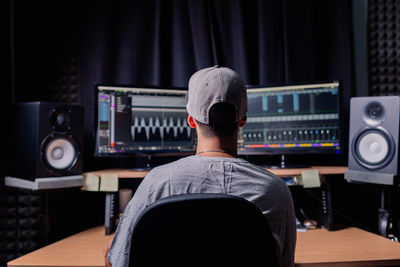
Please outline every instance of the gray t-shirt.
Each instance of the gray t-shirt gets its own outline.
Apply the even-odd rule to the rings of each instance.
[[[131,237],[134,225],[141,212],[148,206],[159,199],[172,195],[195,193],[223,193],[238,196],[253,202],[265,215],[269,221],[278,247],[280,266],[294,266],[294,256],[296,240],[296,225],[292,197],[289,189],[283,180],[267,171],[240,158],[206,157],[197,155],[187,157],[165,165],[157,167],[151,170],[139,186],[133,197],[127,206],[114,236],[108,257],[113,266],[128,266],[129,258]]]

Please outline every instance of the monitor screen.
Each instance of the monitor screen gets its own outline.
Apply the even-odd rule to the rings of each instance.
[[[244,128],[241,128],[239,132],[239,154],[281,154],[306,153],[340,153],[340,134],[339,99],[340,83],[336,82],[273,87],[256,87],[248,88],[248,103],[247,122]]]
[[[106,85],[96,84],[97,112],[97,123],[95,156],[119,156],[130,155],[166,153],[178,154],[181,153],[189,153],[194,151],[194,140],[192,130],[187,123],[186,100],[186,96],[187,90],[179,88],[146,88],[130,86]]]

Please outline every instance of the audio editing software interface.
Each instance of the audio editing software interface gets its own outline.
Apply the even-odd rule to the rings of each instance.
[[[331,83],[300,85],[292,86],[248,88],[248,102],[247,123],[244,128],[241,128],[239,135],[239,154],[256,153],[277,153],[282,152],[282,154],[293,152],[322,152],[339,153],[340,148],[339,141],[339,82],[332,82]]]
[[[97,155],[124,154],[139,152],[147,153],[168,152],[190,152],[194,150],[194,145],[192,131],[187,123],[186,100],[186,90],[172,89],[136,88],[120,86],[97,86],[98,95],[97,150]]]

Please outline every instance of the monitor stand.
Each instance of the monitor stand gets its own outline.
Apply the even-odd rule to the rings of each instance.
[[[153,167],[151,165],[151,156],[149,153],[147,156],[147,161],[145,166],[143,167],[137,167],[131,168],[128,170],[135,171],[150,171]]]
[[[285,155],[283,154],[282,153],[281,158],[280,165],[263,165],[262,167],[269,169],[291,169],[302,168],[306,168],[310,167],[310,166],[298,164],[290,164],[288,165],[285,161]]]

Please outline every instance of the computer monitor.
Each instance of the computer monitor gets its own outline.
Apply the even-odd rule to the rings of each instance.
[[[248,102],[247,123],[244,128],[240,128],[239,137],[238,151],[240,155],[262,154],[279,154],[283,155],[287,154],[326,153],[340,153],[341,148],[340,117],[339,103],[340,101],[340,84],[337,80],[332,82],[282,86],[272,87],[254,87],[248,88]]]
[[[95,156],[100,157],[116,157],[167,154],[173,155],[190,154],[194,152],[194,139],[192,130],[187,123],[186,100],[187,89],[182,88],[162,88],[142,87],[126,85],[116,85],[96,84],[97,118]]]

